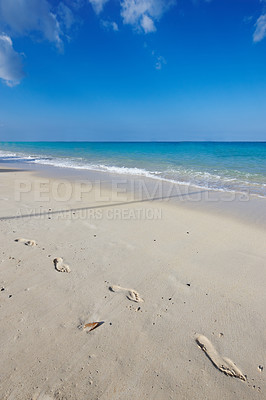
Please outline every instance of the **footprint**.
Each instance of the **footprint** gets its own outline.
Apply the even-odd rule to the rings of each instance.
[[[243,374],[230,359],[220,356],[220,355],[216,350],[213,345],[206,337],[202,335],[198,335],[196,338],[196,341],[200,348],[205,352],[208,357],[212,362],[216,368],[217,368],[222,372],[229,376],[235,377],[240,379],[241,380],[246,381],[246,377]]]
[[[63,263],[63,259],[60,257],[53,259],[53,262],[56,270],[60,272],[67,272],[67,273],[71,272],[71,271],[70,267],[66,264]]]
[[[25,245],[30,246],[32,247],[37,245],[36,241],[34,240],[30,240],[22,238],[15,239],[16,242],[24,243]]]
[[[130,300],[138,303],[140,302],[144,302],[144,300],[140,297],[139,293],[132,289],[129,289],[121,287],[116,285],[113,285],[109,287],[109,291],[110,290],[114,292],[118,292],[123,291],[127,292],[127,293],[126,297]]]

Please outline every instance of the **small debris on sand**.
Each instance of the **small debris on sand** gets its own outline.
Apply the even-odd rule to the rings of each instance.
[[[88,323],[84,325],[84,329],[88,328],[88,332],[89,332],[95,329],[105,323],[103,322],[105,321],[100,321],[102,322],[98,322]]]

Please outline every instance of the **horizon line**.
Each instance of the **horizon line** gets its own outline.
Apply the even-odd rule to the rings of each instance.
[[[89,140],[73,140],[75,141],[69,140],[36,140],[18,141],[12,140],[14,141],[0,141],[0,145],[2,143],[266,143],[266,140],[253,140],[255,141],[249,140],[178,140],[180,141],[169,140],[163,141],[165,140],[154,140],[148,141],[149,140],[138,141],[140,140],[134,141],[130,140],[126,141],[116,140],[112,141],[112,140],[101,141]]]

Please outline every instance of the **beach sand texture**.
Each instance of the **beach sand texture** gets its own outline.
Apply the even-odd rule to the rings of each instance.
[[[15,200],[14,183],[17,179],[37,181],[38,177],[34,173],[17,171],[5,173],[3,167],[1,174],[1,210],[0,233],[1,252],[0,297],[1,333],[0,400],[61,400],[132,399],[247,400],[266,399],[265,371],[266,323],[265,319],[266,299],[266,276],[265,229],[218,214],[205,212],[166,202],[119,203],[94,200],[93,190],[79,202],[71,199],[62,203],[50,196],[49,201],[35,200],[34,191],[24,193],[20,201]],[[112,219],[108,209],[160,209],[162,217],[155,219]],[[90,208],[90,214],[84,217],[85,208]]]

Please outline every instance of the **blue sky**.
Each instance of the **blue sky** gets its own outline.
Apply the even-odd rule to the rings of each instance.
[[[86,140],[91,141],[160,140],[266,140],[266,0],[96,0],[0,0],[0,140]]]

